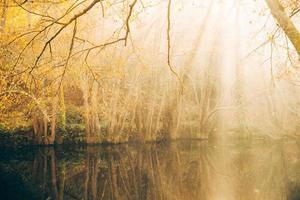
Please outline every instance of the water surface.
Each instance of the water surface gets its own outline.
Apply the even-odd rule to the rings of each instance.
[[[168,199],[173,200],[228,200],[246,199],[253,200],[293,200],[300,199],[300,143],[293,141],[286,141],[274,142],[245,140],[232,142],[185,141],[159,144],[97,146],[79,147],[44,147],[36,148],[30,147],[18,149],[1,149],[0,170],[0,199],[90,199],[94,199],[163,200]]]

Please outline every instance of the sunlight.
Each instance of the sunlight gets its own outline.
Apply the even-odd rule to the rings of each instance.
[[[0,147],[5,153],[0,154],[0,177],[13,183],[19,181],[32,187],[27,190],[37,195],[37,199],[131,199],[175,199],[182,200],[203,198],[209,200],[228,199],[295,199],[298,195],[300,180],[296,175],[299,157],[294,153],[299,151],[298,145],[300,126],[300,1],[294,0],[116,0],[49,0],[45,1],[1,0],[0,6]],[[17,147],[28,145],[28,154],[20,155],[21,160],[12,161],[19,152]],[[26,173],[18,181],[23,163]],[[38,145],[36,149],[30,145]]]

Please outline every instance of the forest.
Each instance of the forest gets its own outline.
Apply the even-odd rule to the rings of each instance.
[[[196,200],[300,200],[300,0],[0,0],[0,199],[39,200]]]
[[[294,0],[267,0],[263,1],[225,0],[198,1],[194,0],[81,0],[37,0],[1,0],[0,97],[0,130],[3,143],[10,141],[32,144],[48,145],[66,143],[112,143],[141,142],[186,139],[199,139],[237,137],[282,138],[298,136],[300,108],[299,93],[299,69],[300,43],[299,20],[300,1]]]

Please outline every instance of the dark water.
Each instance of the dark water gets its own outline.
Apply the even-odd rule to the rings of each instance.
[[[80,147],[40,148],[1,149],[0,168],[0,199],[75,199],[79,200],[86,199],[111,199],[148,200],[157,199],[192,200],[197,199],[206,200],[230,200],[243,199],[279,200],[283,199],[292,200],[300,199],[300,143],[293,141],[270,142],[259,141],[212,142],[204,141],[184,141],[160,144],[126,145]]]

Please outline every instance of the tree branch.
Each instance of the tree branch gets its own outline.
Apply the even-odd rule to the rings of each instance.
[[[180,83],[181,87],[181,94],[183,90],[183,87],[182,82],[178,74],[173,68],[171,62],[171,44],[170,32],[171,30],[171,1],[173,0],[168,0],[167,15],[167,63],[170,70],[176,77]]]

